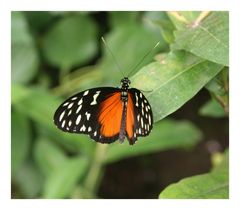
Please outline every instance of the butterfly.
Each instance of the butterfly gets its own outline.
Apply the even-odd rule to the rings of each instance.
[[[54,115],[54,123],[60,130],[71,133],[87,134],[89,137],[97,142],[110,144],[118,139],[122,143],[126,137],[130,145],[134,144],[139,136],[147,136],[151,131],[153,127],[153,116],[151,107],[148,101],[141,91],[135,88],[129,88],[131,82],[128,77],[123,77],[120,88],[108,87],[101,87],[89,89],[78,93],[72,96],[62,103],[57,109]],[[157,43],[141,60],[130,73],[137,68],[147,55],[151,53],[153,49],[157,47],[159,43]],[[113,54],[107,45],[103,37],[102,38],[103,42],[110,52],[120,71],[121,70]]]
[[[153,116],[151,107],[148,101],[141,91],[135,88],[129,88],[130,80],[125,76],[121,81],[121,88],[107,87],[102,87],[89,89],[76,94],[70,97],[59,106],[54,115],[54,122],[57,127],[63,131],[73,133],[77,133],[88,134],[94,141],[102,143],[111,143],[119,139],[120,142],[124,142],[125,136],[128,140],[130,145],[132,145],[137,141],[137,137],[142,136],[147,136],[153,128]]]

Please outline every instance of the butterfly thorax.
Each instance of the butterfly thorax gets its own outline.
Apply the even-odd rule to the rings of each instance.
[[[121,81],[121,99],[123,102],[127,102],[128,98],[128,89],[131,82],[127,77],[124,77]]]

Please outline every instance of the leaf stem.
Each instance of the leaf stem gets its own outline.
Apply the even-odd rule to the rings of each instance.
[[[174,11],[170,11],[172,12],[168,12],[168,13],[178,20],[180,22],[187,24],[189,23],[187,19],[183,16],[179,13],[181,12]]]
[[[100,179],[101,179],[103,168],[103,163],[105,156],[105,152],[108,145],[104,144],[97,144],[96,147],[94,157],[87,176],[85,182],[84,186],[87,191],[92,193],[90,195],[92,196],[95,195],[98,188]]]
[[[198,26],[200,22],[204,20],[211,12],[209,11],[203,11],[203,13],[202,11],[194,22],[192,26],[193,27],[194,27]]]

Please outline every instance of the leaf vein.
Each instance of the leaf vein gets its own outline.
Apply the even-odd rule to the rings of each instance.
[[[190,70],[195,66],[200,64],[204,62],[204,60],[202,60],[198,62],[196,63],[195,63],[187,68],[183,71],[180,72],[172,77],[164,83],[150,93],[149,92],[148,97],[154,93],[155,91],[160,89],[168,83],[170,82],[182,74],[183,74],[189,70]]]

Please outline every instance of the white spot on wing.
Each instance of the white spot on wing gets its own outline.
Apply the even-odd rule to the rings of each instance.
[[[89,92],[89,90],[86,90],[83,95],[84,96],[86,96]]]
[[[136,99],[136,104],[135,104],[138,108],[138,98],[137,93],[135,93]]]
[[[87,112],[85,114],[88,121],[89,119],[91,115],[91,114]]]
[[[65,106],[66,106],[70,103],[68,102],[67,102],[62,105]]]
[[[95,137],[97,135],[97,131],[95,131],[94,134]]]
[[[140,97],[141,99],[143,95],[141,94],[143,93],[140,93]]]
[[[92,131],[92,129],[89,125],[88,130],[88,132]]]
[[[81,98],[78,103],[78,105],[81,105],[83,101],[82,98]]]
[[[62,129],[65,125],[65,120],[63,121],[61,127],[62,125]]]
[[[68,123],[69,128],[70,127],[72,123],[71,119]]]
[[[151,125],[151,115],[148,115],[149,125]]]
[[[78,125],[79,124],[81,119],[81,115],[79,115],[76,120],[76,125]]]
[[[72,112],[72,111],[71,109],[68,113],[68,117]]]
[[[151,115],[146,114],[145,116],[146,120],[150,118],[148,117]]]
[[[93,97],[93,100],[90,105],[94,105],[98,103],[97,102],[96,100],[100,93],[100,91],[97,91]]]
[[[68,109],[70,109],[73,105],[74,103],[73,102],[68,105]]]
[[[71,100],[76,100],[77,98],[78,97],[75,97],[71,98]]]
[[[137,120],[139,123],[140,115],[141,114],[138,114],[137,116]]]
[[[138,133],[141,134],[141,129],[139,127]]]
[[[59,121],[61,121],[64,116],[65,112],[66,111],[62,112],[59,118]]]
[[[144,126],[143,123],[143,118],[141,118],[141,126],[143,127]]]
[[[77,113],[81,110],[82,106],[83,105],[80,105],[77,110],[76,113]]]
[[[86,129],[85,125],[83,125],[80,130],[81,131],[85,131]]]

